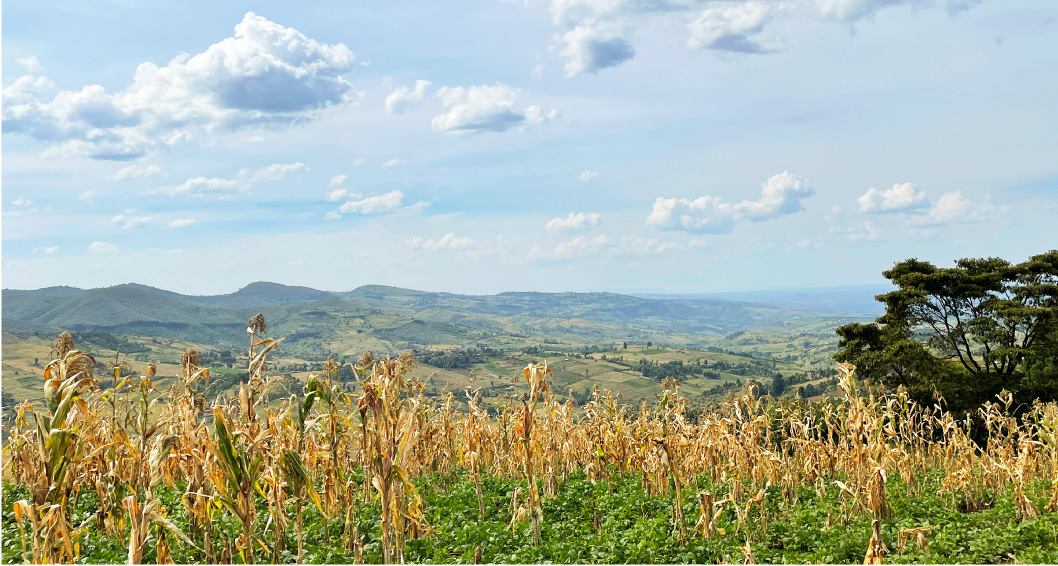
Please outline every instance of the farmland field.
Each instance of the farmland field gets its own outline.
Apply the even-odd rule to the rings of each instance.
[[[1005,394],[983,405],[973,421],[913,399],[906,391],[860,381],[852,364],[834,365],[833,326],[856,318],[823,316],[770,321],[722,335],[652,330],[639,342],[629,325],[611,325],[598,300],[561,296],[562,304],[581,304],[589,317],[546,333],[547,316],[519,314],[486,301],[431,297],[375,288],[361,296],[397,296],[390,310],[330,299],[282,304],[270,310],[274,325],[257,313],[240,341],[231,324],[201,328],[133,323],[111,327],[93,315],[93,301],[81,302],[82,329],[59,336],[16,294],[14,330],[3,334],[4,374],[3,562],[62,562],[497,563],[938,562],[1046,562],[1058,559],[1058,406],[1048,402],[1015,411]],[[483,312],[475,323],[442,308],[445,301]],[[217,320],[247,313],[217,308]]]
[[[736,354],[643,346],[558,359],[551,365],[536,364],[537,354],[498,357],[480,365],[475,376],[419,366],[409,357],[358,360],[352,384],[336,380],[343,368],[332,362],[293,384],[269,380],[263,361],[278,343],[259,337],[249,371],[223,368],[213,374],[235,377],[235,390],[202,404],[205,376],[192,349],[163,376],[158,365],[129,368],[121,389],[74,373],[84,354],[71,349],[52,362],[5,367],[27,391],[39,365],[65,379],[44,402],[18,406],[4,455],[3,561],[144,562],[311,562],[574,563],[859,562],[866,556],[891,562],[1052,562],[1058,558],[1058,405],[1039,405],[1021,422],[998,403],[984,407],[990,424],[980,445],[949,414],[917,405],[901,393],[882,395],[856,380],[852,366],[841,366],[840,396],[814,403],[766,396],[753,381],[692,423],[687,418],[688,397],[699,387],[627,377],[629,357],[645,368],[680,362],[688,367],[753,360]],[[67,414],[43,451],[38,450],[32,423]],[[476,386],[518,391],[490,408]],[[20,343],[19,358],[48,353],[37,340]],[[557,392],[594,384],[582,404]],[[622,404],[611,390],[638,393],[643,406]],[[793,373],[797,367],[770,361],[769,368]],[[280,384],[289,397],[272,394]]]

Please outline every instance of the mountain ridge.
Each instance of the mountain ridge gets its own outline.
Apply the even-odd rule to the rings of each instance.
[[[572,292],[554,293],[515,291],[489,295],[470,295],[423,291],[380,285],[365,285],[346,292],[327,292],[305,287],[258,281],[229,294],[196,296],[182,294],[136,283],[93,289],[52,287],[36,290],[3,289],[2,319],[5,328],[95,330],[133,334],[240,341],[245,333],[246,320],[258,311],[264,313],[271,326],[278,323],[305,335],[326,333],[339,328],[352,329],[352,320],[375,312],[426,323],[397,332],[394,327],[367,329],[370,334],[413,342],[431,332],[454,338],[464,334],[449,325],[479,333],[524,334],[553,332],[609,340],[624,335],[692,336],[717,335],[760,327],[817,313],[841,314],[842,304],[800,307],[697,296],[645,297],[606,292]]]

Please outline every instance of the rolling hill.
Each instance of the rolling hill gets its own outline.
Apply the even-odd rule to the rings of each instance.
[[[438,344],[467,346],[494,337],[545,336],[582,343],[600,343],[618,341],[666,341],[684,344],[700,343],[707,337],[767,326],[819,312],[819,302],[790,300],[767,303],[699,296],[633,296],[602,292],[578,293],[507,292],[494,295],[467,295],[413,290],[379,285],[363,286],[347,292],[333,292],[257,281],[233,293],[210,296],[190,296],[134,283],[88,290],[69,287],[3,291],[2,322],[5,330],[15,332],[42,332],[99,330],[119,334],[166,337],[208,343],[236,344],[244,341],[246,320],[261,311],[271,326],[289,337],[288,346],[311,343],[319,351],[340,346],[340,335],[356,343],[372,344],[368,337],[392,348]],[[844,308],[841,302],[825,306],[828,312]],[[861,311],[858,303],[846,310]]]

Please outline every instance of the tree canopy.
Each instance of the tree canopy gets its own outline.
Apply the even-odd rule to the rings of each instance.
[[[1034,399],[1051,400],[1058,398],[1058,250],[1052,250],[1015,265],[1001,258],[959,259],[953,268],[942,268],[918,259],[907,259],[883,273],[898,289],[875,297],[886,305],[886,312],[872,324],[847,324],[838,328],[840,352],[834,358],[855,364],[860,375],[891,387],[905,386],[922,402],[939,392],[952,410],[971,411],[1003,390],[1012,392],[1017,403],[1030,404]]]

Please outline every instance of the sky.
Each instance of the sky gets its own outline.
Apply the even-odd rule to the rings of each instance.
[[[466,294],[511,291],[711,292],[882,283],[882,271],[911,256],[949,267],[957,258],[996,256],[1018,262],[1058,246],[1058,4],[1051,0],[557,0],[446,2],[188,2],[170,3],[6,0],[2,7],[2,287],[14,289],[66,285],[88,288],[135,282],[191,294],[228,293],[259,279],[341,292],[369,283]]]

